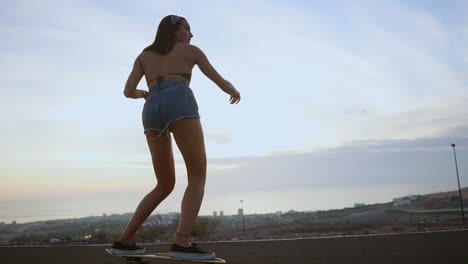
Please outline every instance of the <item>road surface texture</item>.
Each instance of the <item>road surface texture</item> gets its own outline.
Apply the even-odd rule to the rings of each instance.
[[[199,243],[201,247],[215,251],[218,257],[225,259],[230,264],[276,263],[307,264],[346,264],[363,263],[380,264],[387,263],[391,264],[418,263],[457,264],[468,263],[468,230],[464,230],[374,235],[359,236],[324,237],[297,239],[250,241],[216,242]],[[38,246],[0,247],[0,263],[36,264],[45,263],[51,264],[100,263],[104,264],[119,263],[125,263],[124,259],[111,256],[103,251],[111,245],[96,245],[68,246]],[[167,252],[170,244],[145,244],[147,252]],[[190,262],[155,260],[149,260],[149,263],[170,263],[187,264]]]

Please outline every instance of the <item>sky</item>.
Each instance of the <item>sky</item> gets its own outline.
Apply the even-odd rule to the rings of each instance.
[[[340,208],[359,202],[371,203],[382,202],[404,195],[458,189],[451,143],[455,143],[461,186],[468,186],[468,109],[465,105],[468,98],[468,25],[466,1],[206,1],[96,1],[3,1],[0,11],[0,78],[2,95],[0,99],[0,221],[111,213],[133,212],[140,200],[157,184],[142,126],[141,113],[144,101],[124,98],[123,89],[135,59],[144,48],[153,42],[159,21],[168,14],[176,14],[187,18],[194,36],[191,43],[202,49],[218,72],[238,89],[242,98],[238,104],[229,105],[229,97],[195,67],[190,85],[198,103],[205,139],[208,162],[206,189],[200,215],[222,210],[227,214],[236,214],[239,207],[245,206],[245,213]],[[174,193],[155,210],[180,211],[180,202],[187,183],[184,161],[173,140],[177,182]],[[148,89],[144,77],[137,89]],[[36,208],[58,208],[53,212],[45,212]],[[32,202],[37,203],[35,212],[31,207]]]

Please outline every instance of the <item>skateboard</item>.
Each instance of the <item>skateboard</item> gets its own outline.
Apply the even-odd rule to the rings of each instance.
[[[143,258],[154,259],[168,260],[181,261],[195,262],[202,263],[226,263],[226,261],[222,259],[218,258],[207,260],[187,259],[171,257],[168,253],[149,253],[134,255],[117,255],[112,253],[111,249],[105,249],[107,253],[108,253],[113,256],[120,257],[124,257],[128,264],[129,263],[136,264],[140,264],[149,263],[145,261],[142,261]]]

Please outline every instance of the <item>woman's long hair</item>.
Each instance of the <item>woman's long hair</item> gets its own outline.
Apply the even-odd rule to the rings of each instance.
[[[186,19],[185,18],[172,15],[168,15],[162,19],[159,25],[154,42],[142,51],[150,50],[155,51],[163,55],[168,53],[174,48],[176,41],[176,35],[174,34],[179,28],[182,19]],[[172,17],[172,21],[177,20],[175,24],[170,23]]]

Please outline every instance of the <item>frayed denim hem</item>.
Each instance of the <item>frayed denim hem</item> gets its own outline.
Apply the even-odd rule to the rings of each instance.
[[[147,131],[160,131],[159,135],[157,137],[152,139],[153,140],[157,138],[158,138],[163,134],[164,130],[151,128],[147,128],[149,129],[145,129],[144,131],[145,135]],[[167,131],[166,136],[170,134],[169,133],[171,132]]]
[[[170,131],[166,129],[168,129],[170,124],[175,121],[179,120],[183,118],[195,118],[199,119],[202,117],[200,116],[183,116],[176,119],[172,120],[169,122],[168,123],[163,130],[151,128],[145,129],[144,132],[145,134],[148,131],[160,131],[159,135],[158,136],[151,139],[152,140],[154,140],[158,138],[166,131],[166,136],[170,134]]]

